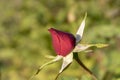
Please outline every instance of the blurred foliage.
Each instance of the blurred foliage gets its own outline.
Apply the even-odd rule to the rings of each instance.
[[[1,80],[25,80],[29,78],[35,72],[39,65],[41,65],[46,62],[50,60],[45,57],[45,55],[56,55],[52,47],[51,43],[51,39],[50,35],[48,31],[47,32],[48,28],[53,27],[63,31],[71,32],[71,33],[75,34],[80,24],[85,12],[89,13],[88,14],[87,20],[86,22],[86,26],[83,39],[81,43],[105,43],[109,44],[109,47],[102,49],[98,49],[88,53],[80,53],[79,56],[86,66],[94,72],[100,80],[120,80],[120,0],[0,0],[0,56],[0,71],[1,75],[0,76]],[[59,80],[91,80],[91,76],[88,75],[82,68],[77,65],[77,63],[73,63],[59,78]],[[37,77],[32,80],[54,80],[54,79],[60,68],[61,63],[57,63],[49,66],[43,70],[41,72]]]

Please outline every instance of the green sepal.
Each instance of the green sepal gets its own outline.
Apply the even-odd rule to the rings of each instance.
[[[62,72],[66,69],[67,69],[70,64],[72,63],[73,59],[73,53],[68,54],[67,56],[63,57],[63,62],[60,70],[55,79],[56,80],[57,80],[57,79]]]
[[[31,80],[37,75],[38,75],[41,70],[48,65],[49,65],[58,61],[64,57],[57,55],[59,56],[57,56],[52,60],[44,64],[37,69],[36,73],[32,76],[31,77],[29,80]]]
[[[109,45],[107,44],[77,44],[73,51],[74,52],[80,52],[85,50],[91,47],[102,48],[107,47]]]

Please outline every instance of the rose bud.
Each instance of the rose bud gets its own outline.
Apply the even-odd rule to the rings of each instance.
[[[49,31],[51,33],[52,37],[53,49],[54,47],[56,54],[57,52],[57,55],[65,56],[69,54],[74,48],[76,43],[76,39],[75,38],[72,34],[65,32],[57,30],[53,28],[50,28]]]
[[[44,67],[48,65],[56,62],[62,59],[63,59],[63,62],[60,70],[55,79],[56,80],[57,80],[58,76],[66,69],[67,69],[70,64],[72,63],[73,59],[75,59],[81,67],[87,71],[93,78],[95,80],[97,80],[96,76],[82,63],[78,56],[78,53],[83,51],[87,51],[88,48],[93,47],[93,46],[98,48],[102,48],[107,46],[107,44],[84,44],[78,43],[81,41],[83,34],[83,33],[85,26],[85,21],[87,14],[86,14],[81,24],[80,25],[80,26],[77,31],[76,36],[76,37],[70,33],[65,32],[57,30],[53,28],[50,28],[49,31],[51,33],[52,39],[53,49],[54,47],[56,54],[57,52],[57,56],[52,58],[54,59],[44,64],[40,67],[39,68],[36,73],[35,75],[37,75]]]

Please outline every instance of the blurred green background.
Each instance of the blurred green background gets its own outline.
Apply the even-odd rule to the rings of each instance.
[[[53,27],[63,31],[71,32],[71,33],[75,34],[84,16],[85,12],[89,13],[88,14],[86,22],[86,25],[83,38],[81,42],[82,43],[105,43],[109,44],[109,47],[101,49],[95,49],[94,51],[87,53],[80,53],[79,56],[86,66],[101,80],[120,80],[120,0],[0,0],[0,76],[1,80],[26,80],[35,73],[37,68],[41,65],[50,60],[44,56],[49,55],[56,56],[56,54],[53,49],[51,43],[51,37],[48,31],[48,28]],[[72,65],[65,71],[64,71],[62,75],[60,75],[58,80],[92,80],[91,76],[87,73],[74,61],[73,61]],[[38,76],[37,76],[32,80],[53,80],[60,69],[62,61],[61,61],[54,64],[48,66],[41,71]]]

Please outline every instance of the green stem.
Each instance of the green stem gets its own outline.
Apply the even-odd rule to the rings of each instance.
[[[78,55],[78,53],[74,53],[73,56],[74,54],[74,58],[81,67],[82,65],[82,68],[92,76],[94,80],[98,80],[94,74],[87,68],[79,58]]]

